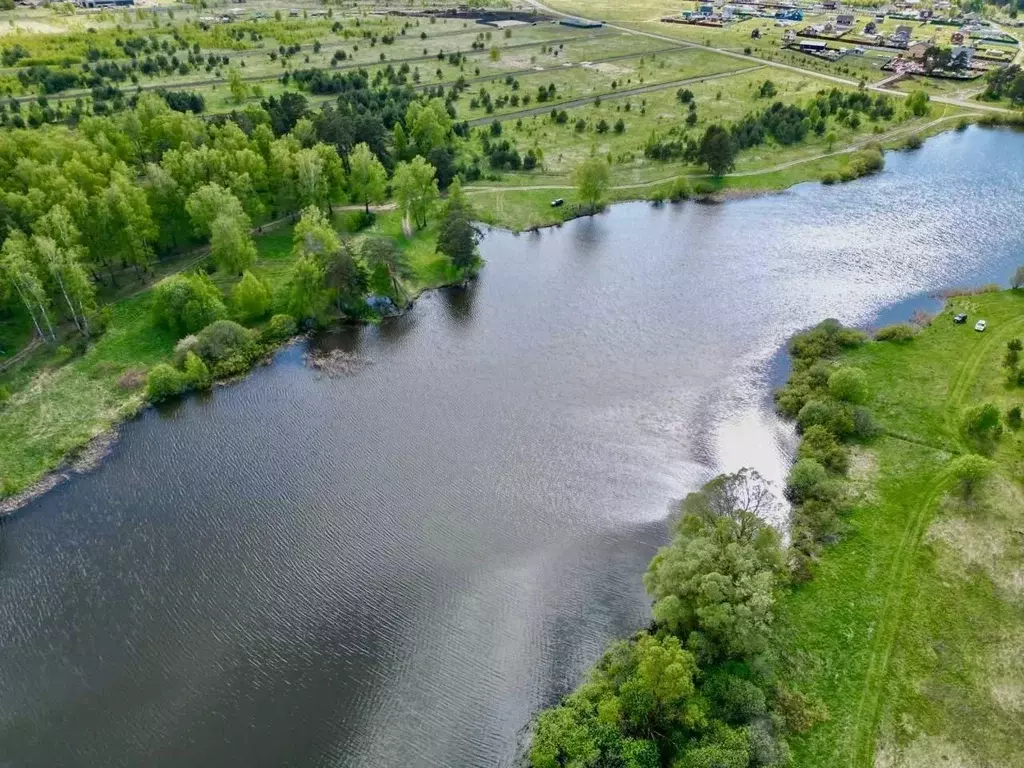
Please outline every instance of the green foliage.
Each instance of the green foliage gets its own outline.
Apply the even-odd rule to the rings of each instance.
[[[598,208],[610,185],[610,170],[607,162],[602,158],[592,155],[581,162],[573,172],[573,181],[581,198],[585,201],[592,212]]]
[[[204,273],[176,274],[159,281],[154,287],[152,309],[154,320],[170,329],[179,336],[195,332],[209,324],[226,316],[228,312],[222,300],[220,291]]]
[[[262,340],[269,343],[282,341],[291,337],[297,332],[297,322],[293,316],[286,314],[275,314],[263,329],[261,335]]]
[[[222,215],[216,218],[211,225],[211,256],[218,269],[235,274],[239,274],[248,267],[252,265],[256,258],[256,249],[241,217]]]
[[[825,468],[817,460],[810,458],[802,458],[794,464],[789,473],[787,480],[786,496],[794,503],[799,504],[814,499],[821,501],[827,501],[833,498],[835,494],[834,487]],[[815,429],[824,429],[819,426]]]
[[[209,389],[212,384],[212,376],[205,362],[194,351],[187,351],[184,363],[184,380],[188,387],[201,390]]]
[[[287,312],[301,322],[314,321],[324,312],[327,300],[324,279],[325,275],[322,267],[314,257],[302,256],[295,261],[285,287],[284,305]]]
[[[950,465],[950,474],[958,483],[960,492],[964,499],[971,498],[979,485],[995,470],[995,463],[977,454],[968,454],[955,459]]]
[[[858,330],[844,327],[836,319],[826,319],[810,330],[795,336],[789,343],[788,350],[794,361],[794,367],[801,368],[808,366],[819,360],[833,357],[842,351],[860,346],[866,341],[866,335]]]
[[[419,155],[408,162],[398,163],[393,180],[394,193],[400,209],[419,227],[425,227],[430,210],[439,196],[435,168]]]
[[[962,425],[964,429],[970,436],[980,439],[991,439],[997,437],[1001,431],[1000,416],[999,408],[995,404],[986,403],[968,408],[964,413],[962,419]]]
[[[450,188],[448,198],[438,230],[437,250],[450,258],[454,266],[463,274],[474,274],[481,262],[476,249],[482,233],[473,225],[474,212],[462,190],[461,183],[456,179]]]
[[[697,153],[698,160],[706,165],[713,176],[720,177],[734,168],[736,156],[738,149],[729,130],[723,126],[716,124],[712,124],[706,129],[699,142]]]
[[[824,467],[833,472],[843,474],[847,471],[849,464],[849,456],[847,451],[832,432],[822,425],[813,425],[804,431],[797,455],[801,459],[813,459]]]
[[[854,410],[847,404],[827,399],[814,399],[808,401],[799,411],[796,418],[798,429],[802,432],[813,426],[822,426],[840,438],[852,435],[855,431]]]
[[[232,304],[235,315],[245,322],[252,322],[263,318],[269,313],[271,306],[271,294],[269,286],[250,271],[246,270],[242,278],[232,289]]]
[[[149,372],[147,378],[147,396],[151,402],[158,402],[177,395],[186,390],[189,385],[185,374],[168,364],[162,363],[153,367]]]
[[[1010,280],[1010,285],[1013,290],[1019,290],[1024,284],[1024,265],[1020,265],[1015,270]]]
[[[881,328],[876,331],[874,337],[876,341],[906,342],[911,340],[916,336],[917,332],[914,327],[908,323],[900,323],[886,326]]]
[[[920,117],[928,113],[930,97],[927,92],[923,90],[915,90],[906,100],[907,109],[915,116]]]
[[[370,204],[381,203],[385,199],[386,191],[386,170],[365,142],[355,145],[349,157],[349,186],[353,202],[363,203],[368,214]],[[402,126],[398,125],[396,131]]]
[[[196,354],[208,365],[213,366],[215,373],[219,364],[234,358],[245,362],[246,369],[257,356],[259,351],[255,339],[255,333],[230,320],[218,320],[201,330],[197,335],[197,340],[190,353]]]
[[[862,403],[867,399],[868,391],[867,378],[862,370],[852,367],[841,367],[831,374],[828,381],[828,389],[830,394],[838,400],[856,404]]]
[[[760,651],[771,624],[776,591],[785,579],[784,559],[777,532],[760,517],[770,512],[775,502],[765,482],[756,472],[745,470],[737,475],[718,477],[700,491],[687,496],[680,508],[681,515],[672,544],[659,550],[648,568],[644,583],[655,601],[652,612],[657,623],[684,640],[688,647],[699,648],[702,656],[713,659],[748,655]]]

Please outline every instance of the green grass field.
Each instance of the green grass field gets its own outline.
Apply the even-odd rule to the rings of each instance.
[[[1024,389],[1006,385],[1001,366],[1006,340],[1024,336],[1024,293],[1005,292],[953,299],[933,323],[910,343],[874,342],[843,356],[842,362],[864,369],[872,385],[869,406],[888,434],[856,452],[851,476],[856,500],[847,537],[825,553],[813,580],[793,592],[782,605],[783,628],[777,644],[796,689],[820,697],[828,707],[828,720],[795,741],[796,766],[964,766],[1024,766],[1020,745],[1024,736],[1024,497],[1024,440],[1020,431],[1006,430],[992,454],[999,468],[973,502],[965,502],[952,492],[948,468],[952,457],[971,449],[959,429],[963,408],[983,402],[996,402],[1002,411],[1024,403]],[[950,318],[958,310],[970,313],[967,325],[954,325]],[[986,333],[975,333],[973,323],[983,317],[990,323]]]

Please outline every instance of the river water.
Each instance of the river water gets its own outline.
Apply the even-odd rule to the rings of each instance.
[[[407,315],[375,328],[348,330],[318,341],[356,356],[352,372],[330,378],[305,367],[302,346],[290,347],[244,382],[139,418],[124,428],[121,441],[101,469],[67,483],[0,523],[0,766],[494,766],[512,762],[532,712],[569,689],[608,639],[643,625],[648,614],[640,576],[665,533],[668,504],[718,472],[753,464],[771,479],[783,477],[793,433],[771,413],[769,393],[787,336],[829,315],[858,324],[906,316],[928,290],[1007,277],[1024,250],[1024,135],[974,129],[936,137],[916,152],[890,155],[885,173],[843,186],[802,185],[782,194],[717,205],[617,205],[604,215],[534,234],[489,233],[482,247],[488,264],[473,288],[430,293]]]

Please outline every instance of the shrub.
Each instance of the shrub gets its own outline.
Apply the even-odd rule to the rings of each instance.
[[[197,336],[197,341],[192,350],[206,363],[214,366],[234,356],[246,361],[246,369],[258,353],[253,332],[231,320],[219,320],[204,328]]]
[[[954,460],[950,466],[950,471],[953,477],[957,480],[960,491],[964,499],[969,499],[973,494],[979,484],[993,472],[995,464],[991,461],[976,454],[967,454]]]
[[[184,363],[184,374],[185,380],[190,387],[197,389],[209,389],[212,384],[212,377],[208,368],[201,358],[190,350],[186,355]]]
[[[669,194],[669,198],[674,202],[678,202],[689,198],[692,194],[692,189],[685,178],[677,178],[672,184]]]
[[[246,322],[251,322],[266,316],[270,309],[271,303],[271,293],[269,288],[266,284],[250,271],[246,269],[242,278],[232,289],[232,303],[236,315]]]
[[[968,408],[964,413],[962,424],[966,432],[972,436],[981,438],[998,436],[1001,430],[999,409],[993,404],[988,403]]]
[[[823,358],[833,357],[841,351],[859,346],[866,340],[866,334],[855,329],[845,327],[837,320],[829,318],[823,321],[813,328],[794,337],[790,341],[788,349],[796,368],[809,366]]]
[[[694,189],[694,194],[701,196],[705,196],[713,194],[715,191],[715,187],[708,182],[700,181],[695,184]]]
[[[886,326],[877,330],[874,335],[875,340],[880,341],[905,342],[913,339],[916,334],[915,328],[908,323],[900,323]]]
[[[293,336],[297,331],[297,321],[291,315],[285,314],[275,314],[262,331],[261,337],[264,342],[280,342]]]
[[[815,425],[810,427],[805,431],[797,453],[798,458],[813,459],[829,470],[842,474],[848,470],[849,458],[846,450],[839,442],[834,434],[822,425]]]
[[[1022,411],[1021,406],[1014,406],[1007,410],[1006,419],[1007,426],[1014,430],[1019,429],[1022,425]]]
[[[828,172],[823,175],[821,180],[823,185],[834,185],[839,180],[837,174],[830,172]]]
[[[187,388],[187,383],[184,375],[171,365],[164,363],[159,363],[150,370],[147,379],[147,396],[153,403],[178,395]]]
[[[908,136],[904,142],[904,148],[908,150],[915,150],[920,148],[923,144],[923,140],[921,136],[913,133],[912,135]]]
[[[7,402],[10,398],[10,392],[8,388],[4,386],[0,386],[0,406]]]
[[[790,470],[785,491],[786,497],[796,505],[812,499],[827,501],[835,495],[835,490],[824,467],[817,460],[805,458],[797,461]]]
[[[877,422],[869,410],[861,406],[856,406],[853,410],[852,414],[853,418],[853,430],[851,434],[856,437],[862,439],[870,439],[876,436],[882,432],[882,427]]]
[[[862,403],[867,399],[868,393],[867,377],[862,370],[854,367],[840,367],[829,377],[828,384],[829,393],[835,398],[842,401],[853,403]]]
[[[855,429],[853,410],[849,405],[828,400],[814,399],[809,401],[801,408],[796,417],[798,429],[802,432],[816,425],[825,427],[838,437],[844,437],[853,434]]]
[[[155,321],[169,328],[180,336],[197,331],[215,321],[227,316],[227,311],[221,297],[221,292],[204,273],[196,273],[190,275],[176,274],[163,279],[154,286],[152,309]]]

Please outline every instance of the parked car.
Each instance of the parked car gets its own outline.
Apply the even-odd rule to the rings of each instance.
[[[985,331],[988,323],[984,320],[979,320],[975,326],[975,330],[979,332]]]
[[[961,324],[965,323],[968,317],[967,313],[960,313],[955,315],[953,319],[954,323]]]
[[[564,199],[560,198],[558,198],[551,201],[551,207],[561,207],[564,203]]]

